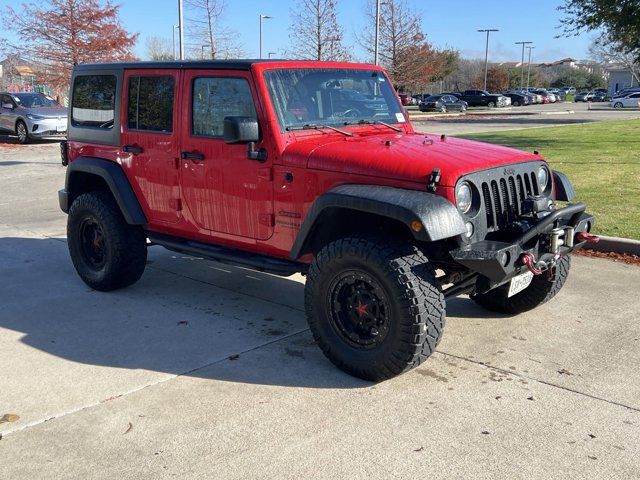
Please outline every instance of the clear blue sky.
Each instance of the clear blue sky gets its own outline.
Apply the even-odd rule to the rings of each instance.
[[[480,28],[499,28],[500,32],[492,34],[490,46],[490,59],[497,61],[518,61],[521,56],[521,47],[514,45],[515,41],[533,41],[536,47],[532,61],[537,62],[551,61],[566,57],[585,58],[590,40],[589,34],[573,38],[556,39],[561,12],[556,10],[562,0],[537,0],[524,9],[526,2],[507,0],[464,0],[456,1],[434,0],[406,0],[421,19],[424,30],[432,44],[442,47],[451,47],[460,51],[464,57],[484,57],[484,35],[475,31]],[[290,22],[290,10],[295,6],[296,0],[227,0],[227,8],[223,17],[223,24],[238,32],[240,40],[248,57],[258,57],[258,13],[273,15],[274,19],[263,21],[263,52],[275,51],[280,55],[289,46],[288,29]],[[141,33],[136,52],[139,57],[144,58],[146,39],[151,36],[171,38],[172,25],[177,23],[177,0],[120,0],[122,19],[127,29]],[[339,19],[345,30],[346,40],[354,45],[354,54],[357,59],[366,59],[365,53],[356,45],[353,33],[368,28],[363,11],[366,0],[337,0]],[[16,0],[0,0],[0,7],[17,4]]]

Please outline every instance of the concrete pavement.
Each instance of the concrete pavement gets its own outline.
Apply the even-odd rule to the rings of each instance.
[[[66,251],[64,215],[57,209],[56,189],[63,183],[64,169],[57,162],[57,144],[0,149],[0,414],[18,414],[16,422],[0,423],[0,478],[23,479],[46,478],[414,478],[640,478],[640,327],[638,323],[640,268],[599,259],[575,257],[569,281],[556,299],[533,312],[509,318],[484,311],[465,298],[448,301],[448,322],[438,351],[423,366],[401,377],[376,385],[351,378],[333,367],[314,344],[306,326],[302,306],[303,278],[296,276],[286,279],[183,256],[152,247],[145,276],[132,288],[107,294],[90,290],[76,277]]]

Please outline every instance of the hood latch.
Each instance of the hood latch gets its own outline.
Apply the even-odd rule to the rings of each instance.
[[[441,178],[441,172],[440,168],[434,168],[430,175],[428,186],[427,184],[428,191],[435,192],[436,192],[437,188],[437,184],[438,184]]]

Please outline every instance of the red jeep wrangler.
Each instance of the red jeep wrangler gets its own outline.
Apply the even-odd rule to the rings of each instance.
[[[299,272],[307,276],[305,291],[306,315],[316,342],[333,363],[350,374],[369,380],[389,379],[425,361],[438,345],[445,322],[445,298],[466,294],[483,307],[512,314],[531,309],[551,299],[561,288],[569,273],[570,253],[595,238],[588,233],[595,223],[582,203],[557,206],[574,198],[573,187],[564,175],[550,169],[540,155],[471,141],[415,133],[384,70],[371,65],[320,62],[235,60],[231,61],[98,64],[77,66],[73,73],[67,143],[62,143],[62,162],[68,165],[65,188],[59,192],[60,207],[68,214],[68,247],[78,275],[93,289],[108,291],[136,283],[145,269],[148,245],[161,245],[171,250],[285,276]]]

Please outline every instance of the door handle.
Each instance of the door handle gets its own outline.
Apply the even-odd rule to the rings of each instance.
[[[181,154],[181,158],[184,159],[188,159],[192,160],[201,161],[205,159],[205,155],[203,154],[196,153],[192,152],[182,152]]]
[[[123,151],[127,153],[137,154],[141,154],[144,151],[142,147],[135,145],[124,145],[122,148]]]

